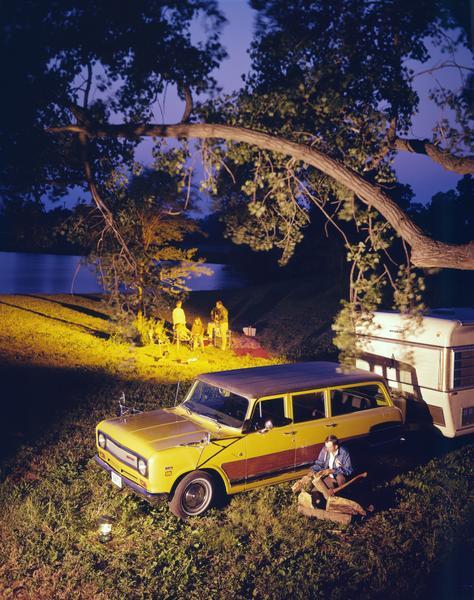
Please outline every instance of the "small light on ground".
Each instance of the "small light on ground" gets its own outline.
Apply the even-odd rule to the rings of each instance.
[[[112,527],[114,519],[111,516],[104,515],[99,518],[98,522],[98,526],[99,540],[101,543],[105,543],[109,542],[112,538]]]

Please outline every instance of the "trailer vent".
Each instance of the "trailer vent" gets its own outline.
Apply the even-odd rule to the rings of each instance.
[[[454,351],[454,378],[453,385],[454,389],[474,386],[474,347],[470,347],[469,349],[457,350]]]

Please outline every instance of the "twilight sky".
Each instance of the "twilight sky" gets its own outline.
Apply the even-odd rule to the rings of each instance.
[[[247,0],[219,0],[219,4],[228,21],[223,31],[222,41],[229,55],[228,59],[223,62],[217,74],[217,79],[226,91],[231,91],[239,86],[241,82],[240,75],[249,70],[250,62],[247,51],[252,39],[254,15],[256,14],[248,5]],[[460,176],[446,171],[431,161],[428,157],[400,152],[395,161],[395,167],[401,183],[410,184],[415,194],[415,201],[423,203],[430,201],[432,196],[439,191],[447,191],[454,188]],[[445,116],[431,101],[427,100],[422,103],[422,109],[415,119],[411,134],[416,138],[431,138],[431,131],[437,120]],[[435,86],[435,79],[450,88],[458,88],[461,83],[458,71],[454,69],[443,70],[447,72],[437,71],[432,74],[427,73],[418,77],[417,87],[421,98],[426,97],[429,88]],[[472,66],[470,52],[460,53],[458,59],[461,64]],[[413,62],[412,67],[417,73],[430,67]],[[440,63],[440,58],[435,58],[428,64],[432,67]]]
[[[221,9],[228,21],[222,31],[222,42],[229,55],[221,64],[214,74],[224,92],[230,92],[239,88],[242,82],[241,75],[249,71],[250,61],[247,51],[252,41],[255,13],[249,6],[246,0],[218,0]],[[460,176],[446,171],[424,156],[405,153],[399,153],[395,160],[395,166],[400,182],[411,186],[415,195],[414,202],[428,203],[435,193],[455,188]],[[420,98],[424,98],[419,113],[415,118],[410,136],[417,138],[431,138],[431,131],[437,120],[449,116],[427,99],[428,91],[437,81],[449,88],[458,88],[462,83],[457,69],[451,68],[423,74],[416,78]],[[163,114],[160,110],[155,111],[155,121],[171,123],[179,121],[183,111],[183,104],[177,97],[175,89],[168,89]],[[151,154],[152,140],[146,139],[140,145],[136,157],[145,164],[151,162]],[[424,71],[439,64],[441,60],[435,49],[434,57],[429,64],[422,65],[414,62],[411,66],[415,72]],[[472,59],[469,52],[465,51],[456,57],[460,64],[471,66]],[[198,39],[202,34],[202,23],[196,22],[193,33]],[[75,203],[78,193],[72,190],[68,204]],[[196,163],[197,175],[201,172],[200,166]]]

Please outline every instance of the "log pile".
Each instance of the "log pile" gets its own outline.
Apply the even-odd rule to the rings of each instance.
[[[355,477],[342,486],[330,491],[324,483],[322,479],[330,474],[331,471],[323,470],[315,474],[310,474],[306,475],[295,483],[292,487],[292,492],[299,492],[298,501],[298,512],[303,515],[309,517],[332,521],[344,524],[349,524],[354,515],[365,516],[367,513],[361,505],[354,501],[335,494],[337,494],[344,488],[362,477],[368,476],[366,472]],[[318,492],[324,496],[326,503],[325,509],[313,505],[312,493]]]

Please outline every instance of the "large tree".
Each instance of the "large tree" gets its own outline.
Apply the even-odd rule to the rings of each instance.
[[[139,170],[137,165],[135,176],[130,180],[126,173],[117,171],[107,184],[107,205],[114,220],[114,230],[104,230],[102,215],[96,208],[79,204],[67,224],[68,237],[73,241],[92,248],[86,259],[96,271],[113,311],[114,318],[123,326],[122,332],[134,337],[141,332],[147,339],[149,331],[154,329],[153,317],[165,309],[169,310],[172,302],[182,298],[189,290],[187,280],[192,276],[208,275],[211,271],[202,265],[203,261],[195,257],[197,249],[183,246],[183,240],[190,234],[199,232],[196,222],[182,213],[179,178],[170,176],[167,171]],[[172,161],[171,152],[168,156],[168,161]]]
[[[461,27],[470,21],[461,2],[390,0],[342,0],[338,3],[304,0],[252,0],[259,16],[252,52],[252,69],[243,88],[233,96],[199,106],[191,119],[192,93],[212,90],[211,69],[223,55],[214,28],[206,45],[197,50],[190,44],[189,22],[199,9],[219,23],[223,21],[213,2],[136,2],[131,9],[109,9],[114,18],[105,17],[105,4],[87,11],[59,0],[40,15],[37,6],[30,30],[36,32],[37,22],[58,32],[60,18],[74,31],[71,40],[52,35],[53,45],[40,44],[42,51],[33,61],[40,80],[46,72],[59,98],[37,98],[35,124],[48,129],[52,156],[57,149],[66,177],[71,164],[82,165],[95,202],[113,227],[97,185],[113,156],[127,159],[127,143],[146,137],[200,138],[212,171],[223,168],[238,185],[235,193],[248,205],[247,223],[230,223],[234,238],[264,248],[276,243],[287,258],[301,236],[308,201],[316,204],[336,226],[337,213],[366,230],[366,237],[347,249],[360,274],[372,269],[365,291],[378,279],[375,264],[391,243],[390,227],[409,248],[409,260],[415,266],[474,269],[474,243],[448,244],[427,235],[389,193],[396,181],[391,164],[396,151],[422,152],[446,168],[463,174],[473,172],[474,158],[469,154],[472,69],[452,63],[451,48],[467,44],[467,31]],[[453,110],[457,126],[438,123],[431,140],[414,140],[407,137],[411,122],[420,107],[409,60],[427,63],[433,46],[446,55],[445,68],[458,68],[467,83],[459,92],[439,89],[432,92],[436,102]],[[187,104],[182,122],[172,126],[151,121],[156,98],[168,81],[176,84]],[[91,107],[89,100],[94,79],[101,78],[102,97]],[[17,48],[24,26],[10,30],[7,42]],[[248,165],[243,181],[233,174],[244,164]],[[36,75],[29,72],[20,82],[28,87]],[[21,24],[20,7],[7,17]],[[67,122],[70,110],[76,122]],[[21,120],[19,130],[28,133]],[[24,0],[14,7],[30,4]]]
[[[262,166],[261,153],[249,150],[248,146],[271,152],[275,156],[292,158],[295,163],[293,170],[319,195],[355,200],[376,209],[411,249],[412,264],[422,267],[474,268],[474,244],[446,244],[431,238],[420,229],[390,196],[386,186],[395,180],[390,164],[396,151],[423,152],[444,167],[463,174],[474,171],[474,157],[460,153],[470,141],[468,128],[469,94],[465,91],[457,95],[438,92],[439,101],[448,102],[457,109],[459,128],[450,132],[447,148],[441,144],[440,129],[434,128],[434,140],[410,140],[405,135],[420,105],[414,87],[414,75],[406,64],[410,58],[426,63],[430,56],[428,41],[437,44],[441,52],[446,38],[446,28],[456,26],[453,14],[440,2],[424,1],[415,5],[405,0],[388,0],[379,4],[362,0],[337,3],[300,1],[288,3],[276,0],[272,2],[252,2],[260,14],[252,55],[253,68],[245,88],[233,98],[226,98],[201,110],[207,122],[160,125],[144,121],[113,124],[73,108],[77,123],[50,129],[57,133],[69,132],[97,139],[131,139],[144,136],[227,140],[227,161],[247,161],[253,164],[253,180],[258,171],[258,185],[268,186]],[[266,202],[267,210],[278,195],[269,193]],[[459,43],[466,42],[466,37],[458,31]],[[314,174],[307,176],[309,166]]]
[[[28,195],[37,199],[47,192],[52,198],[66,194],[69,186],[84,184],[84,140],[80,137],[45,135],[45,127],[70,121],[70,105],[76,104],[87,110],[92,118],[104,121],[122,119],[136,123],[160,117],[159,101],[169,86],[177,86],[183,99],[189,87],[198,92],[211,92],[216,84],[211,73],[225,54],[217,39],[223,20],[214,0],[135,0],[131,2],[76,0],[19,0],[1,3],[0,14],[3,91],[0,100],[0,161],[2,172],[2,196]],[[120,161],[132,159],[134,149],[139,140],[135,137],[127,140],[104,139],[86,148],[92,175],[99,184],[107,178]],[[206,32],[201,41],[193,41],[191,33],[192,23],[204,19]]]

